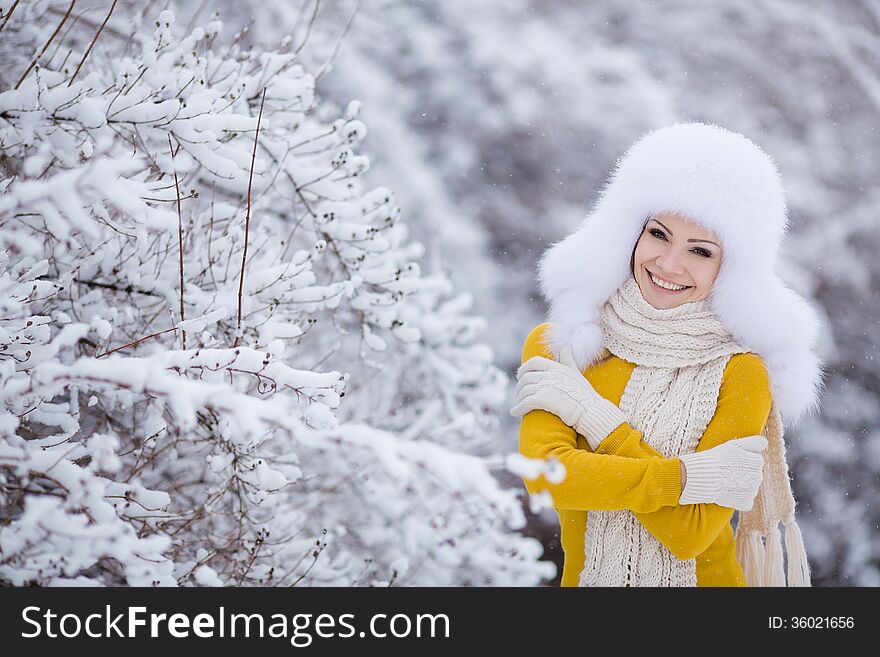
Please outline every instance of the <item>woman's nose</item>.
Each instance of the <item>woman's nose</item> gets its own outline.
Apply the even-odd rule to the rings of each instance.
[[[657,259],[658,264],[663,270],[669,274],[675,274],[677,275],[683,273],[683,266],[678,256],[672,251],[666,251],[660,255]]]

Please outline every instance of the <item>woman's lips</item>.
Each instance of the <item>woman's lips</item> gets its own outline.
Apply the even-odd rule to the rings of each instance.
[[[692,288],[686,287],[682,289],[673,291],[659,286],[654,283],[653,279],[649,270],[645,269],[649,280],[649,283],[653,289],[661,293],[669,295],[673,295],[681,293]]]

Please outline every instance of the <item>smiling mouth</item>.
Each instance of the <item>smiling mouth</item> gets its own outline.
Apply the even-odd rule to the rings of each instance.
[[[645,270],[647,272],[651,285],[656,291],[667,294],[677,294],[692,288],[694,286],[685,286],[679,289],[674,290],[665,288],[655,282],[655,277],[646,267]]]

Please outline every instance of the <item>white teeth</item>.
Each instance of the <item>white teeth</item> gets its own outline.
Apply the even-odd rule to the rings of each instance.
[[[669,290],[676,291],[684,289],[689,286],[673,286],[658,279],[649,271],[649,275],[654,283],[661,287]]]

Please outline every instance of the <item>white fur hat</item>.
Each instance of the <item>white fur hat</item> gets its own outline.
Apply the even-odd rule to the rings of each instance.
[[[719,236],[723,250],[722,264],[707,301],[715,315],[731,333],[734,340],[761,356],[770,375],[773,398],[785,423],[794,425],[803,415],[816,412],[824,375],[822,363],[813,351],[820,326],[818,315],[807,301],[784,284],[775,271],[779,247],[789,223],[782,181],[773,160],[747,137],[712,124],[692,122],[675,124],[646,133],[618,161],[594,208],[577,230],[545,251],[538,269],[539,284],[550,308],[546,340],[556,359],[565,345],[571,345],[577,364],[583,369],[593,363],[602,353],[602,332],[597,322],[599,310],[612,293],[631,276],[630,258],[649,214],[675,210]]]

